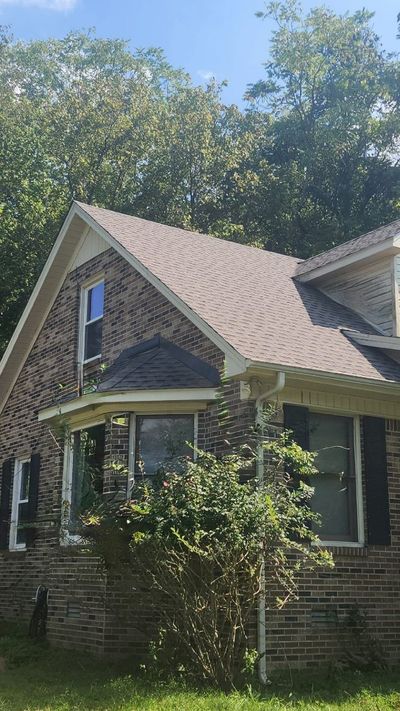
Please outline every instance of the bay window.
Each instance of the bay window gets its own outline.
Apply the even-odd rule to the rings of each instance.
[[[77,536],[81,523],[81,516],[89,510],[103,491],[103,480],[105,445],[105,424],[97,424],[72,432],[71,440],[66,449],[65,478],[65,493],[63,498],[67,506],[64,527],[68,533]]]
[[[193,458],[194,430],[194,415],[137,415],[135,419],[135,473],[142,472],[146,475],[154,475],[164,465],[180,457],[188,457]]]

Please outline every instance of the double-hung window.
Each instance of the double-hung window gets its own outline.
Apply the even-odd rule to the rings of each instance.
[[[82,354],[82,361],[87,362],[101,356],[104,304],[104,280],[100,280],[83,289],[82,298],[82,311],[83,311],[81,340]]]
[[[195,441],[194,423],[196,418],[192,415],[180,415],[136,415],[136,427],[132,428],[135,432],[135,472],[147,475],[154,475],[167,464],[181,457],[193,458],[193,445]]]
[[[103,492],[103,482],[105,447],[105,426],[102,422],[79,430],[72,431],[71,439],[66,448],[64,493],[63,497],[65,505],[63,532],[71,536],[78,536],[81,525],[81,515],[88,511]]]
[[[360,418],[356,416],[349,416],[325,413],[309,409],[303,406],[286,404],[284,408],[284,423],[286,428],[292,431],[294,440],[305,449],[316,453],[315,465],[319,473],[306,482],[314,488],[314,494],[310,501],[311,509],[320,515],[320,525],[314,523],[314,530],[320,540],[329,545],[360,545],[364,544],[363,506],[361,469]]]
[[[356,543],[362,542],[362,517],[359,442],[359,418],[309,412],[309,450],[317,452],[315,463],[319,473],[310,482],[314,488],[314,495],[311,500],[311,508],[321,515],[321,525],[316,527],[316,532],[322,541]]]
[[[13,488],[12,509],[9,545],[11,550],[25,549],[27,541],[27,532],[23,526],[23,522],[26,517],[24,514],[29,503],[30,464],[30,459],[24,460],[16,460],[15,464]]]

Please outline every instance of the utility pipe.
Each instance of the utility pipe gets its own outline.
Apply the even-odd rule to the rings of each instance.
[[[256,472],[258,484],[262,486],[264,479],[264,451],[262,442],[263,426],[263,409],[265,401],[282,391],[285,385],[286,377],[284,372],[280,371],[277,374],[275,385],[271,388],[257,397],[255,405],[256,409],[256,424],[258,435],[258,439],[256,463]],[[257,649],[259,657],[258,670],[259,680],[261,684],[266,685],[268,681],[267,676],[266,649],[266,619],[265,566],[264,561],[262,561],[260,574],[261,578],[260,582],[261,588],[257,613]]]

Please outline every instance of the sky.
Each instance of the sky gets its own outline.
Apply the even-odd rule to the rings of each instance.
[[[247,85],[263,77],[262,66],[268,56],[268,39],[273,21],[256,19],[255,13],[264,7],[264,0],[0,0],[0,25],[9,25],[15,38],[26,40],[51,37],[61,37],[71,30],[95,28],[98,36],[123,38],[129,41],[132,48],[155,46],[163,48],[167,58],[174,67],[181,67],[189,72],[196,83],[202,83],[212,75],[219,81],[226,80],[228,85],[223,94],[224,101],[240,104]],[[396,18],[400,8],[400,0],[324,0],[303,0],[303,8],[324,4],[339,13],[351,12],[363,7],[375,12],[374,25],[385,49],[392,51],[400,50],[400,40],[396,40]]]

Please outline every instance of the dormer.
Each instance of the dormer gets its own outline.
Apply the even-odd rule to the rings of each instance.
[[[297,270],[296,279],[304,283],[308,283],[329,296],[333,300],[349,308],[361,316],[380,333],[387,337],[400,337],[400,219],[382,227],[299,263]]]

